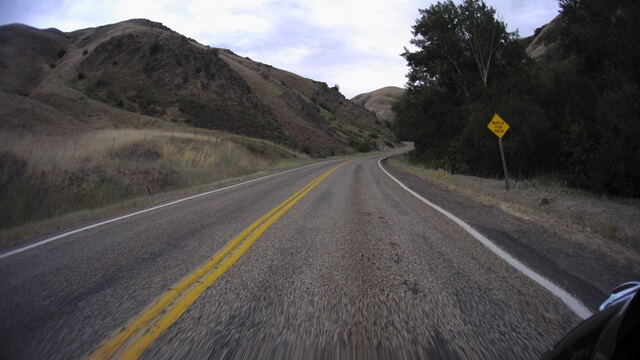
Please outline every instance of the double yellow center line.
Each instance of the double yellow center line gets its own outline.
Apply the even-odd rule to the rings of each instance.
[[[345,163],[341,163],[326,172],[252,224],[236,237],[224,248],[212,258],[169,290],[116,334],[103,344],[90,355],[90,359],[122,358],[129,359],[138,358],[146,348],[170,326],[196,301],[198,297],[241,257],[268,228],[323,180]]]

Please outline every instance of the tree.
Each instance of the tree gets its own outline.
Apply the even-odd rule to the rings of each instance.
[[[507,32],[505,23],[496,18],[496,11],[481,0],[466,0],[458,6],[449,0],[437,3],[426,9],[420,10],[421,16],[413,27],[414,38],[410,42],[419,49],[413,52],[406,49],[402,55],[407,61],[410,68],[408,86],[438,85],[448,88],[455,88],[457,93],[463,94],[466,99],[474,98],[474,88],[479,85],[487,87],[491,67],[504,44],[517,38],[517,34]]]
[[[573,186],[601,193],[639,197],[640,193],[640,70],[640,43],[634,40],[640,37],[640,0],[560,0],[563,16],[554,25],[559,45],[537,62],[528,57],[517,33],[507,33],[505,24],[496,17],[496,11],[480,0],[465,0],[459,6],[448,0],[439,2],[421,11],[413,29],[415,50],[407,50],[402,54],[409,66],[407,92],[392,105],[397,117],[392,127],[398,136],[415,142],[414,159],[430,165],[468,174],[484,176],[499,176],[501,168],[495,138],[489,134],[486,125],[493,113],[498,113],[512,125],[505,137],[505,149],[509,170],[514,176],[527,177],[541,173],[559,176]]]
[[[541,162],[537,157],[546,152],[530,150],[539,144],[532,140],[540,138],[535,129],[548,127],[547,120],[533,101],[526,99],[526,93],[530,92],[532,63],[526,54],[517,34],[506,32],[506,24],[497,18],[495,9],[488,7],[482,0],[467,0],[457,6],[451,1],[439,2],[420,12],[421,16],[413,27],[414,38],[410,42],[418,48],[414,51],[405,50],[403,54],[410,68],[406,94],[394,103],[393,110],[397,113],[393,129],[400,138],[412,140],[415,144],[414,157],[433,166],[442,167],[458,172],[482,175],[498,175],[502,169],[496,143],[485,127],[494,112],[519,115],[512,125],[518,125],[518,121],[527,126],[517,127],[532,132],[525,134],[515,129],[508,135],[530,155],[522,161],[533,166],[514,167],[515,171],[534,172]]]
[[[559,0],[565,22],[568,26],[563,38],[563,46],[580,58],[583,69],[587,72],[607,72],[612,70],[624,73],[637,83],[640,82],[640,70],[637,65],[640,60],[640,43],[634,40],[640,36],[640,3],[636,0]]]
[[[467,0],[461,6],[461,25],[462,37],[472,54],[477,66],[484,86],[488,85],[487,84],[490,66],[499,47],[508,41],[513,34],[507,33],[505,23],[496,18],[496,12],[492,7],[487,8],[486,4],[482,1]]]
[[[574,59],[575,67],[569,84],[560,84],[581,95],[571,102],[565,101],[558,109],[568,134],[567,140],[563,145],[564,160],[570,170],[569,179],[572,185],[599,192],[628,196],[640,196],[640,148],[638,140],[640,136],[640,73],[638,66],[640,59],[640,44],[634,40],[640,37],[640,3],[636,0],[560,0],[565,29],[561,44],[565,51]]]

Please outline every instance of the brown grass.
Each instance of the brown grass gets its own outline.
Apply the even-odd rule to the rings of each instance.
[[[72,224],[104,214],[146,204],[204,188],[216,187],[244,178],[312,162],[308,156],[268,142],[220,132],[186,128],[182,130],[142,129],[109,129],[83,132],[74,138],[47,137],[40,135],[11,137],[6,134],[0,143],[0,165],[3,169],[3,175],[0,179],[3,193],[0,199],[0,246],[16,241],[30,234]]]
[[[611,199],[585,192],[568,188],[544,178],[524,181],[511,181],[511,191],[505,191],[503,180],[487,179],[461,175],[452,175],[441,169],[435,170],[409,164],[404,157],[398,156],[390,159],[390,164],[421,177],[439,186],[443,187],[475,201],[500,208],[509,214],[538,223],[568,239],[584,244],[593,249],[609,254],[622,261],[637,262],[640,257],[640,199]],[[540,202],[544,197],[551,203],[544,205]]]

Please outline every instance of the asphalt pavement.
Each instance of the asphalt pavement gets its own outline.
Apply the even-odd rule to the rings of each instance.
[[[379,154],[344,160],[331,160],[161,208],[90,229],[0,259],[0,359],[65,359],[89,357],[165,294],[226,247],[248,227],[309,184],[316,184],[261,233],[254,243],[145,348],[140,357],[148,359],[205,358],[339,358],[521,359],[536,358],[581,319],[553,294],[512,267],[458,225],[406,192],[379,168]],[[592,309],[603,294],[588,286],[567,290],[582,299]],[[545,273],[548,262],[535,260],[528,264],[561,285],[568,272]],[[495,228],[477,220],[472,226]],[[332,173],[314,183],[317,179],[341,163]],[[446,194],[437,201],[447,203]]]

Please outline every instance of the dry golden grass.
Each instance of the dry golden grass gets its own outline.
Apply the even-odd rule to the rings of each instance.
[[[221,186],[240,179],[311,162],[308,156],[265,141],[220,132],[186,128],[177,130],[155,129],[108,129],[87,131],[76,136],[63,138],[40,135],[13,137],[6,133],[0,136],[0,166],[6,171],[0,179],[5,194],[0,200],[0,246],[16,241],[35,232],[76,223],[107,213],[145,204],[199,189]]]
[[[349,142],[375,141],[380,148],[394,140],[387,128],[379,126],[371,114],[352,104],[324,84],[234,55],[229,51],[214,49],[190,41],[154,23],[138,19],[64,34],[15,26],[1,34],[6,46],[1,49],[8,57],[0,74],[0,130],[0,245],[52,226],[68,225],[109,208],[118,210],[150,201],[158,196],[214,184],[313,161],[307,156],[264,141],[190,127],[191,123],[207,128],[228,129],[240,134],[262,135],[320,157],[353,152]],[[344,126],[350,134],[337,135],[336,126],[341,123],[367,123],[370,131]],[[317,94],[324,95],[324,108],[312,100]],[[184,55],[180,64],[171,60],[174,54]],[[147,57],[151,50],[159,56]],[[326,107],[337,108],[334,115]]]
[[[611,199],[582,191],[570,189],[546,179],[539,179],[527,181],[511,181],[512,190],[504,190],[504,180],[486,179],[461,175],[452,175],[441,169],[435,170],[409,164],[401,155],[390,159],[390,164],[421,177],[437,185],[448,189],[477,202],[497,207],[512,215],[538,223],[568,239],[581,243],[594,250],[600,251],[628,263],[636,263],[640,258],[640,203],[637,199]],[[549,200],[549,204],[541,205],[542,198]]]

